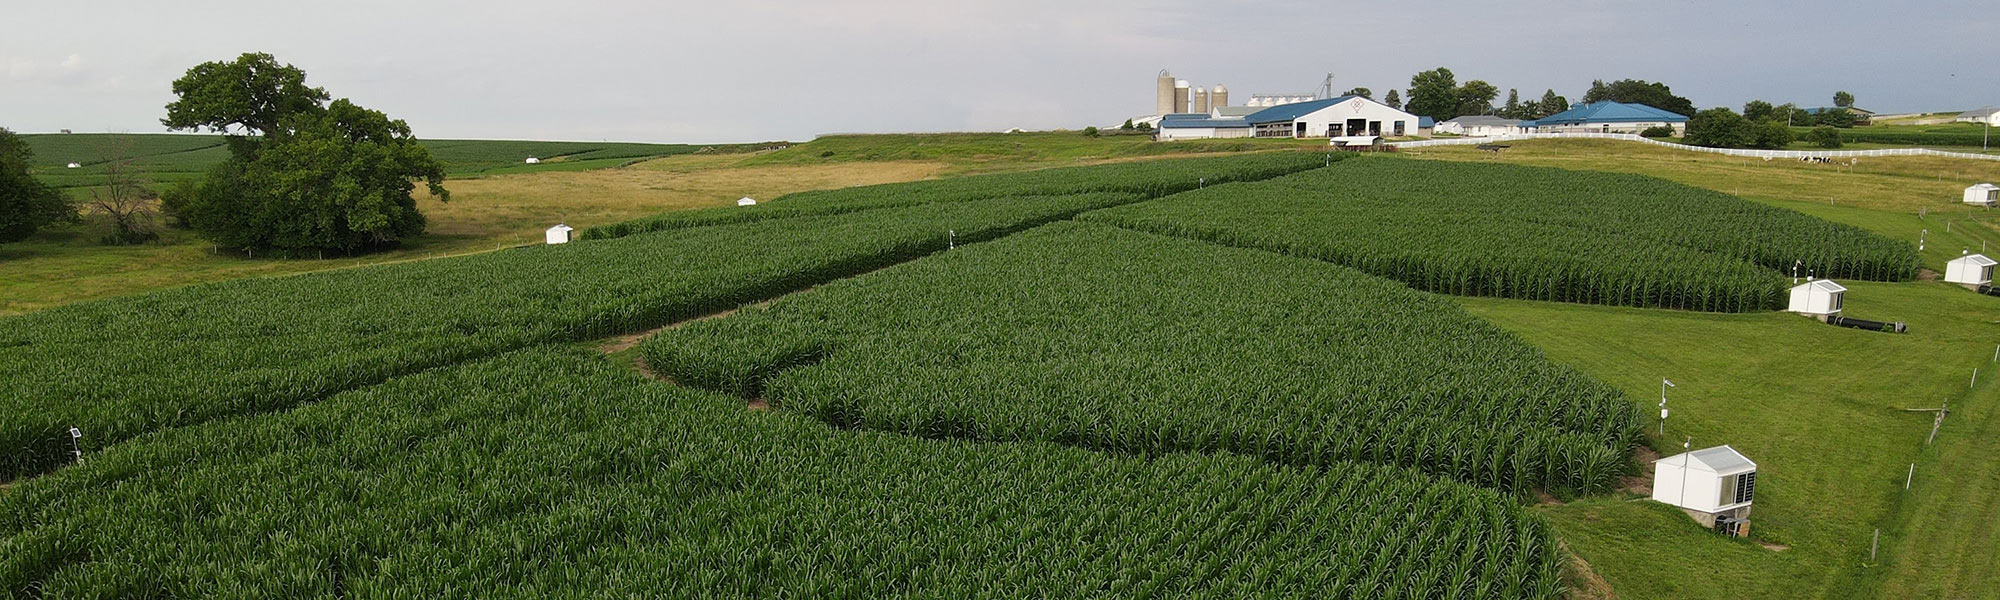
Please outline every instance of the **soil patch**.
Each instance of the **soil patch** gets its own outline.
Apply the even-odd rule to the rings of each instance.
[[[1643,496],[1650,496],[1652,492],[1650,486],[1650,473],[1644,472],[1646,467],[1660,458],[1660,454],[1648,446],[1640,446],[1634,454],[1641,467],[1641,473],[1634,475],[1620,478],[1617,487],[1618,491],[1636,494]]]

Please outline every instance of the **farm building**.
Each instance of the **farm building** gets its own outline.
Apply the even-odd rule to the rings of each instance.
[[[1525,133],[1521,120],[1504,118],[1495,116],[1473,115],[1459,117],[1436,124],[1435,132],[1476,137],[1507,135]]]
[[[1722,529],[1733,535],[1743,535],[1754,494],[1757,465],[1730,446],[1724,445],[1661,458],[1655,461],[1655,477],[1652,488],[1652,499],[1680,508],[1706,527]]]
[[[1269,138],[1327,138],[1364,135],[1394,137],[1420,136],[1419,117],[1361,96],[1343,96],[1332,98],[1274,106],[1252,114],[1243,119],[1249,123],[1252,137]]]
[[[1787,311],[1813,316],[1826,316],[1839,315],[1843,308],[1845,287],[1830,279],[1810,280],[1791,289]]]
[[[1988,107],[1964,112],[1959,114],[1953,121],[1960,122],[2000,126],[2000,108]]]
[[[1182,139],[1234,138],[1251,137],[1251,128],[1248,122],[1241,118],[1220,118],[1205,114],[1172,114],[1162,118],[1157,128],[1156,139],[1160,141],[1168,141]]]
[[[536,157],[527,157],[524,162],[526,164],[538,164],[542,161]]]
[[[1970,254],[1948,262],[1944,280],[1950,283],[1956,283],[1974,287],[1988,285],[1992,279],[1992,273],[1995,265],[2000,263],[1981,254]]]
[[[1683,134],[1689,117],[1641,104],[1602,101],[1574,106],[1565,111],[1521,124],[1530,133],[1639,133],[1651,127],[1662,126],[1672,127],[1678,136]]]
[[[74,162],[70,162],[66,164],[66,168],[74,169],[81,167],[80,163]]]
[[[1431,137],[1435,130],[1436,123],[1433,117],[1425,116],[1420,116],[1419,120],[1417,137]]]
[[[547,244],[561,244],[571,242],[573,229],[565,224],[559,224],[546,230],[545,235]]]
[[[755,199],[748,197],[741,197],[737,202],[737,206],[753,206],[758,203]]]
[[[2000,186],[1990,183],[1979,183],[1966,188],[1963,195],[1964,204],[1992,207],[2000,204]]]

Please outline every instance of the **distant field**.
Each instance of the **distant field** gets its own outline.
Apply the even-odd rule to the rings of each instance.
[[[1327,144],[1321,140],[1266,139],[1222,139],[1155,142],[1145,135],[1121,135],[1092,138],[1077,132],[1026,132],[1020,133],[855,134],[823,136],[811,142],[757,156],[749,164],[805,164],[903,160],[941,161],[951,165],[946,174],[964,174],[1017,169],[1022,163],[1038,166],[1066,166],[1122,159],[1146,158],[1180,154],[1261,151],[1284,149],[1324,150]]]
[[[1985,126],[1971,123],[1944,123],[1931,125],[1898,125],[1882,124],[1839,129],[1841,139],[1847,143],[1897,145],[1902,147],[1917,146],[1943,146],[1979,148],[1983,145],[1999,141],[1989,137],[1990,131]],[[1795,127],[1793,133],[1802,137],[1811,128]]]

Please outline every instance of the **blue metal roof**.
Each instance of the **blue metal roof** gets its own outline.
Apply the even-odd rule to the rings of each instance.
[[[1157,127],[1162,128],[1242,128],[1251,126],[1248,122],[1239,118],[1212,118],[1207,115],[1185,115],[1176,114],[1164,116]]]
[[[1671,123],[1686,122],[1688,117],[1642,104],[1623,103],[1614,101],[1602,101],[1574,106],[1568,110],[1536,120],[1534,126],[1567,125],[1577,125],[1595,123],[1666,122]]]
[[[1329,98],[1281,105],[1268,108],[1249,115],[1243,118],[1249,123],[1254,124],[1278,122],[1291,122],[1300,117],[1340,103],[1357,96],[1342,96],[1335,98]]]
[[[1419,128],[1433,128],[1435,125],[1435,120],[1433,117],[1425,116],[1421,116],[1419,119]]]
[[[1525,128],[1529,128],[1538,127],[1539,121],[1537,120],[1524,120],[1518,126]]]

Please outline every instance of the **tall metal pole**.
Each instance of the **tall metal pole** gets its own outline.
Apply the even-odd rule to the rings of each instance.
[[[1691,436],[1688,436],[1684,444],[1682,479],[1680,487],[1680,498],[1678,504],[1679,507],[1685,508],[1685,484],[1687,476],[1687,464],[1691,455]]]

